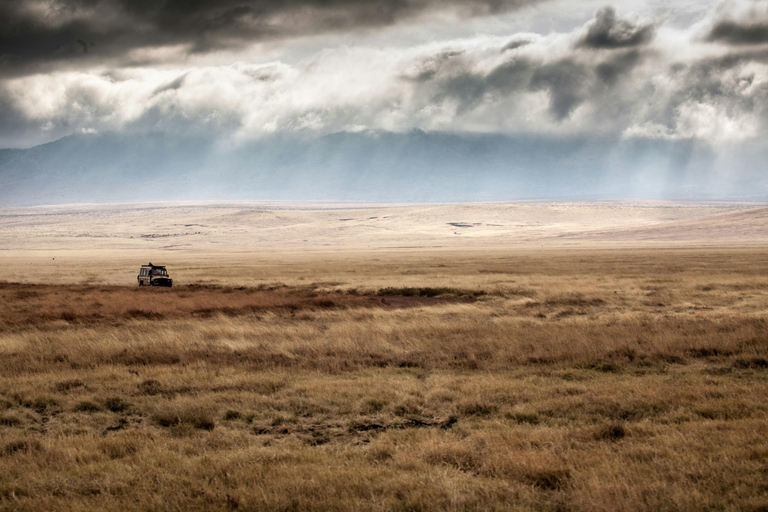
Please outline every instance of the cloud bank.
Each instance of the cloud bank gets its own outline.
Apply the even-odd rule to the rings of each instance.
[[[263,0],[4,0],[0,5],[0,73],[21,74],[99,64],[121,65],[143,60],[158,60],[157,51],[152,58],[152,49],[176,47],[180,55],[242,48],[252,43],[319,34],[361,31],[433,18],[463,18],[498,14],[536,3],[536,0],[295,0],[290,2]]]
[[[768,45],[762,44],[761,27],[768,22],[766,1],[723,4],[689,27],[674,27],[661,20],[616,11],[613,7],[598,8],[593,17],[569,32],[533,33],[469,37],[407,46],[339,46],[322,49],[299,61],[239,62],[216,65],[100,66],[7,77],[0,81],[0,146],[27,146],[77,132],[127,131],[206,134],[229,145],[280,132],[324,134],[339,131],[381,130],[403,132],[416,128],[436,131],[517,134],[588,135],[700,140],[717,145],[757,139],[768,134]],[[399,22],[439,10],[434,2],[298,2],[286,7],[281,3],[188,3],[160,2],[144,10],[139,2],[78,1],[69,3],[11,2],[16,18],[55,5],[61,14],[56,30],[102,12],[141,13],[143,22],[130,29],[134,35],[145,29],[149,41],[160,36],[158,30],[174,13],[181,21],[167,37],[179,42],[203,27],[222,26],[216,37],[239,36],[237,25],[257,11],[260,19],[282,19],[289,12],[323,13],[313,24],[313,30],[337,30]],[[449,9],[474,13],[496,12],[519,7],[519,2],[448,2]],[[86,38],[76,42],[78,54],[90,56],[100,46]],[[284,31],[300,25],[285,20]],[[337,12],[345,15],[331,23]]]

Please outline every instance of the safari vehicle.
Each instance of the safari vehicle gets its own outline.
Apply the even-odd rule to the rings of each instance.
[[[163,286],[172,287],[172,281],[167,272],[165,266],[153,265],[151,262],[146,265],[142,265],[139,273],[137,277],[139,287],[140,286]]]

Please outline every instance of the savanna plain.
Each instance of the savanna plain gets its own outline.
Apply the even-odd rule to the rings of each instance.
[[[768,209],[759,204],[611,204],[280,208],[237,204],[224,206],[19,208],[0,210],[0,215],[0,397],[0,509],[15,510],[768,510]],[[137,287],[134,276],[148,259],[167,266],[175,285],[171,288]]]

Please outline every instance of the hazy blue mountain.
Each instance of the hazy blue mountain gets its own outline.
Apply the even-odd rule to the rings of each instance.
[[[391,201],[498,201],[524,199],[639,198],[683,198],[764,199],[768,196],[768,179],[765,171],[766,149],[736,150],[727,162],[715,159],[713,151],[696,141],[624,140],[605,138],[562,138],[523,136],[475,135],[414,131],[406,133],[373,132],[337,133],[320,137],[301,135],[269,137],[230,149],[204,137],[173,137],[160,133],[75,135],[29,149],[0,150],[0,205],[62,204],[76,202],[112,202],[209,199]]]

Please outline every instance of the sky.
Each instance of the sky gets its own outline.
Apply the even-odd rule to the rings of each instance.
[[[743,144],[762,144],[768,129],[768,1],[653,0],[612,2],[587,0],[297,0],[1,0],[0,5],[0,147],[26,148],[77,133],[161,131],[170,134],[204,134],[231,146],[279,133],[317,134],[374,130],[405,132],[412,130],[513,135],[592,136],[701,141],[715,148]]]
[[[768,198],[768,0],[295,0],[0,0],[0,148],[31,148],[59,140],[42,153],[0,152],[0,203],[28,204],[137,199],[129,194],[114,195],[142,174],[159,191],[156,199],[231,198],[402,200],[474,200],[539,197]]]

